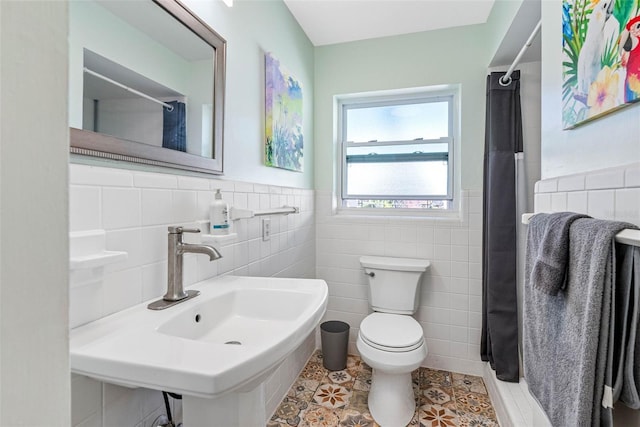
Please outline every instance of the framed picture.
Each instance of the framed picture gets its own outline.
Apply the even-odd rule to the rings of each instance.
[[[640,0],[563,0],[562,6],[563,80],[562,100],[563,128],[569,129],[617,110],[640,100]]]
[[[280,62],[268,52],[265,57],[265,165],[299,172],[303,171],[303,124],[302,120],[303,98],[301,86],[297,79],[281,67]]]

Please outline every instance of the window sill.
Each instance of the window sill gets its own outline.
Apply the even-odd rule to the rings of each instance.
[[[333,218],[360,220],[363,221],[387,221],[391,220],[400,221],[406,220],[408,221],[433,222],[442,223],[440,222],[461,223],[465,222],[465,213],[459,209],[439,210],[422,210],[418,211],[414,209],[383,209],[353,208],[337,208],[334,212]]]

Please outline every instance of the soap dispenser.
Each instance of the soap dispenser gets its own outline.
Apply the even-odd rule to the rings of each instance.
[[[220,189],[217,189],[213,200],[210,206],[210,231],[212,235],[228,235],[230,230],[229,208],[228,204],[222,199],[222,195]]]

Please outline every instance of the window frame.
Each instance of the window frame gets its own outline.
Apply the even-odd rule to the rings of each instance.
[[[397,91],[384,96],[367,94],[361,94],[343,97],[337,99],[338,132],[337,132],[340,157],[339,186],[339,210],[370,211],[370,210],[391,212],[400,211],[435,212],[449,212],[456,209],[457,195],[455,184],[456,148],[456,131],[459,126],[459,120],[456,109],[458,104],[459,88],[450,86],[443,90],[441,85],[438,89],[430,88],[423,88],[419,91],[408,93],[404,91]],[[347,148],[354,147],[381,146],[428,144],[441,144],[448,143],[447,158],[447,193],[443,195],[427,195],[411,196],[398,194],[394,195],[365,195],[349,196],[347,189]],[[353,109],[437,102],[448,102],[448,136],[435,139],[425,139],[390,141],[351,142],[347,141],[347,112]],[[344,206],[345,200],[359,200],[369,199],[382,200],[449,200],[449,209],[414,208],[410,209],[387,209],[357,208]]]

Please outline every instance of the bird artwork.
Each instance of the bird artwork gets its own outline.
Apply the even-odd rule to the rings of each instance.
[[[621,35],[619,44],[621,51],[621,65],[626,69],[624,85],[624,102],[637,102],[640,98],[640,16],[637,16],[627,22]]]
[[[600,0],[595,6],[589,17],[585,39],[578,57],[577,72],[577,90],[575,94],[576,99],[586,104],[591,85],[597,78],[598,74],[602,68],[601,59],[604,52],[607,37],[605,31],[607,22],[611,17],[615,0]]]
[[[563,54],[562,117],[563,129],[569,129],[603,116],[640,100],[640,0],[562,0],[562,50]]]

